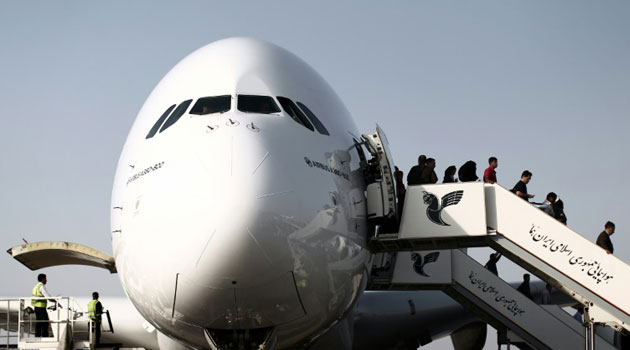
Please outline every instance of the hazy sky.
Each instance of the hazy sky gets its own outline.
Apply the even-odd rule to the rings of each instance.
[[[594,241],[607,219],[616,223],[615,255],[630,262],[630,224],[628,199],[630,102],[630,3],[619,1],[403,1],[373,2],[359,1],[190,2],[120,1],[96,2],[5,1],[0,3],[0,183],[4,184],[0,201],[0,241],[4,250],[27,241],[64,240],[93,246],[111,254],[109,219],[110,193],[118,157],[130,126],[149,93],[167,71],[190,52],[215,40],[235,36],[248,36],[270,41],[295,53],[315,68],[335,89],[353,115],[361,132],[368,133],[379,123],[387,133],[397,165],[406,173],[420,152],[436,158],[440,181],[445,168],[471,159],[477,161],[480,176],[490,155],[499,157],[498,182],[511,189],[525,168],[535,173],[528,189],[540,200],[551,190],[564,199],[569,226]],[[117,276],[94,268],[66,267],[46,269],[51,294],[84,296],[97,289],[104,295],[123,295]],[[36,275],[5,254],[1,254],[0,267],[5,274],[0,283],[0,295],[29,295]],[[521,269],[502,260],[499,265],[501,275],[512,281],[520,279]],[[476,250],[473,255],[484,261],[488,250]],[[427,348],[449,348],[448,343],[440,342]]]

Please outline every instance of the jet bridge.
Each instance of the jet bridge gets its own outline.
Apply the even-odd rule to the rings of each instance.
[[[373,279],[371,288],[402,289],[437,289],[442,290],[501,332],[508,335],[510,343],[523,343],[537,349],[579,349],[585,347],[585,333],[581,323],[569,316],[556,305],[548,305],[540,306],[497,276],[490,272],[461,250],[449,250],[402,252],[397,253],[392,274]],[[597,349],[615,349],[613,346],[600,337],[595,337]],[[562,313],[567,317],[558,317]]]
[[[588,323],[606,324],[619,331],[623,328],[630,331],[630,300],[627,296],[629,290],[627,279],[630,274],[630,266],[613,256],[561,223],[499,185],[474,182],[466,183],[408,186],[399,233],[377,234],[369,243],[374,252],[393,252],[429,249],[450,249],[463,247],[490,246],[518,264],[572,297],[585,306],[585,316]]]

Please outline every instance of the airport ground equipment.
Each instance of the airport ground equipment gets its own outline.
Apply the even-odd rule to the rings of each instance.
[[[72,297],[56,297],[49,299],[48,306],[49,326],[48,337],[35,337],[35,327],[37,322],[34,311],[31,305],[32,298],[10,298],[0,299],[0,310],[4,310],[0,315],[0,328],[6,330],[0,333],[0,349],[50,349],[63,350],[94,349],[96,345],[94,335],[90,330],[91,322],[86,311],[81,308]],[[114,332],[108,311],[103,315],[102,332]],[[108,344],[111,349],[117,345]]]
[[[399,231],[395,233],[377,233],[370,241],[370,247],[375,252],[392,252],[489,246],[500,252],[505,256],[584,305],[587,324],[591,330],[594,324],[605,324],[619,331],[623,330],[630,331],[630,300],[627,296],[629,290],[627,279],[630,274],[630,266],[615,257],[534,206],[499,185],[476,182],[447,184],[408,186]]]
[[[536,349],[583,349],[585,345],[584,327],[579,322],[555,305],[540,305],[519,292],[511,285],[489,271],[460,249],[434,250],[391,253],[396,255],[390,266],[394,267],[388,273],[384,270],[374,274],[370,284],[370,289],[393,289],[397,290],[428,289],[442,290],[505,335],[505,342],[515,344],[524,343]],[[597,349],[615,349],[612,345],[601,338],[595,336]]]

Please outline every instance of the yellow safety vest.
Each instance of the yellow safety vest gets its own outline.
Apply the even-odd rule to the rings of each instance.
[[[99,319],[99,315],[96,314],[96,304],[101,302],[97,300],[91,300],[88,304],[88,315],[91,320],[95,320]]]
[[[47,304],[47,299],[32,299],[31,304],[32,306],[42,308],[46,308]],[[32,297],[35,298],[42,298],[45,296],[39,291],[40,286],[43,286],[43,283],[39,282],[40,283],[36,284],[32,291]]]

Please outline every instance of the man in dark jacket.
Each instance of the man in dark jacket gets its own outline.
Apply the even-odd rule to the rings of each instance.
[[[433,184],[437,183],[438,180],[437,175],[434,169],[435,169],[436,164],[435,159],[431,158],[426,159],[426,164],[422,171],[420,178],[420,183],[423,184]]]
[[[596,244],[605,250],[609,254],[613,254],[614,248],[611,240],[610,235],[614,234],[615,230],[615,224],[609,221],[605,225],[605,230],[601,232],[597,239]]]
[[[422,172],[426,164],[426,159],[427,159],[425,155],[420,155],[418,158],[418,164],[412,167],[409,172],[407,176],[407,185],[417,185],[421,183],[421,178]]]

